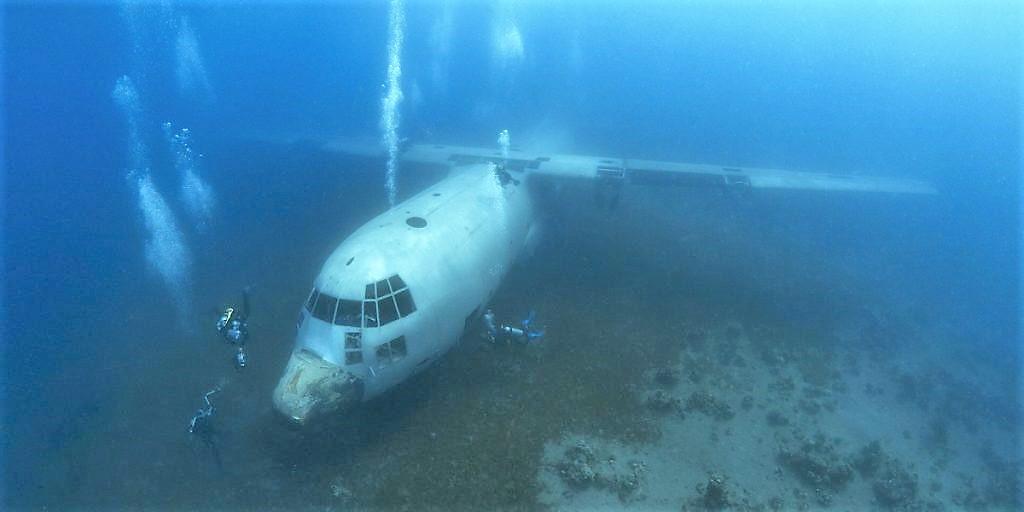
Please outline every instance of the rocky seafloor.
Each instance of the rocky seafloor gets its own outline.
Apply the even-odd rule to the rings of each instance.
[[[214,318],[196,318],[196,333],[184,342],[168,331],[130,355],[131,369],[111,371],[104,398],[49,435],[55,440],[33,452],[33,501],[14,509],[367,510],[1013,510],[1021,507],[1021,410],[1017,362],[977,348],[994,335],[974,325],[954,326],[901,277],[919,261],[895,258],[860,243],[836,247],[826,228],[805,213],[831,211],[834,205],[773,201],[761,211],[735,198],[674,191],[625,197],[617,210],[553,208],[547,237],[534,258],[513,269],[490,305],[507,321],[534,310],[548,335],[534,347],[494,347],[471,334],[432,368],[366,406],[302,432],[283,427],[271,408],[270,394],[291,349],[295,314],[339,227],[307,222],[312,231],[288,230],[288,243],[276,251],[268,233],[239,232],[238,253],[203,263],[203,305],[233,299],[240,282],[255,281],[250,368],[235,373],[222,343],[208,329]],[[232,380],[216,398],[219,466],[206,447],[187,437],[185,427],[204,393],[227,374]],[[140,309],[94,337],[131,340],[154,325],[157,308]],[[311,220],[366,212],[327,201],[306,213]],[[592,204],[590,190],[568,191],[559,200],[563,205]],[[864,210],[855,208],[831,220],[855,232]],[[884,246],[895,244],[868,228],[848,236]],[[150,294],[142,284],[124,299],[128,305]],[[272,218],[282,226],[296,225],[296,218]]]
[[[657,422],[657,440],[637,444],[586,433],[579,433],[547,443],[539,478],[546,486],[541,501],[554,509],[793,510],[1018,510],[1022,504],[1019,410],[1007,406],[1006,387],[980,385],[976,375],[992,375],[977,365],[987,364],[968,354],[953,359],[904,328],[899,350],[891,342],[897,330],[880,319],[864,319],[857,332],[841,333],[819,344],[796,344],[779,338],[784,334],[727,322],[715,328],[692,327],[679,336],[684,348],[677,362],[648,370],[644,385],[635,389],[636,399]],[[918,350],[912,366],[895,361]],[[643,471],[624,471],[619,460]],[[958,361],[954,368],[943,361]]]

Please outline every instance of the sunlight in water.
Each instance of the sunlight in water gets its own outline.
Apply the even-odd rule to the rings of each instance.
[[[499,3],[496,7],[496,11],[492,26],[492,52],[495,71],[499,73],[511,73],[524,60],[525,52],[523,37],[515,17],[513,2],[505,1]]]
[[[445,1],[442,7],[442,12],[431,27],[429,42],[431,50],[431,83],[434,94],[442,95],[447,91],[448,83],[448,71],[450,64],[451,45],[454,29],[454,9],[451,1]]]
[[[389,204],[394,206],[396,197],[396,179],[398,168],[398,130],[400,122],[399,107],[403,98],[400,81],[401,77],[401,55],[404,36],[404,6],[402,0],[392,0],[390,6],[389,29],[388,62],[386,85],[386,93],[382,100],[381,126],[383,143],[387,149],[388,155],[386,174],[386,186]]]

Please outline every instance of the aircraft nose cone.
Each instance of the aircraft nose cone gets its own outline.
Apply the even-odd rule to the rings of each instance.
[[[355,405],[362,400],[363,388],[362,381],[342,368],[324,360],[308,350],[298,350],[292,354],[284,373],[274,391],[273,400],[275,408],[283,415],[290,424],[297,426],[305,426],[312,417],[331,412],[336,412]]]

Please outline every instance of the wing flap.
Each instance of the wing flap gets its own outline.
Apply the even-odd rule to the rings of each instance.
[[[878,192],[921,194],[933,194],[937,191],[928,183],[917,180],[875,176],[804,172],[775,169],[734,167],[699,164],[636,160],[627,160],[626,173],[631,182],[639,184],[669,184],[694,186],[698,185],[771,189]]]

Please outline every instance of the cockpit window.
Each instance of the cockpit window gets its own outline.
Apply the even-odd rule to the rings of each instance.
[[[394,275],[388,279],[392,290],[397,291],[401,289],[406,287],[405,283],[398,275]]]
[[[359,300],[338,299],[325,293],[320,293],[315,287],[305,305],[305,309],[314,317],[325,322],[348,327],[361,327],[362,321],[362,304]]]
[[[312,313],[315,304],[318,296],[318,291],[314,288],[311,293],[304,308],[309,312]]]
[[[376,351],[377,362],[379,366],[386,366],[399,360],[405,357],[407,353],[407,346],[404,336],[399,337],[379,346]]]
[[[377,313],[376,302],[372,301],[363,301],[363,313],[365,321],[365,327],[378,327],[378,317]]]
[[[395,295],[395,299],[400,315],[403,317],[407,316],[416,310],[410,291],[406,289],[399,292]]]
[[[380,314],[380,321],[381,325],[385,325],[399,318],[397,308],[392,297],[390,296],[378,301],[378,306]]]
[[[376,283],[376,296],[378,299],[390,295],[391,293],[387,280],[381,280]]]
[[[339,299],[337,311],[334,320],[334,324],[352,327],[361,327],[361,302],[355,300]]]
[[[349,332],[345,334],[345,364],[350,365],[362,363],[363,359],[363,355],[361,349],[361,332]]]
[[[399,359],[405,357],[407,353],[407,348],[406,341],[403,335],[391,342],[392,347],[391,350],[393,358]]]
[[[304,308],[317,319],[337,325],[352,327],[379,327],[411,314],[417,310],[411,294],[406,284],[397,274],[365,286],[365,300],[339,299],[313,288]]]
[[[366,327],[382,326],[411,314],[416,310],[411,294],[404,281],[397,274],[366,286],[366,304],[371,304],[371,299],[376,299],[375,304],[379,316],[374,315],[375,320],[372,324],[368,316]]]
[[[333,322],[335,310],[337,303],[337,299],[324,293],[320,293],[313,310],[313,316],[316,318],[329,323]]]

